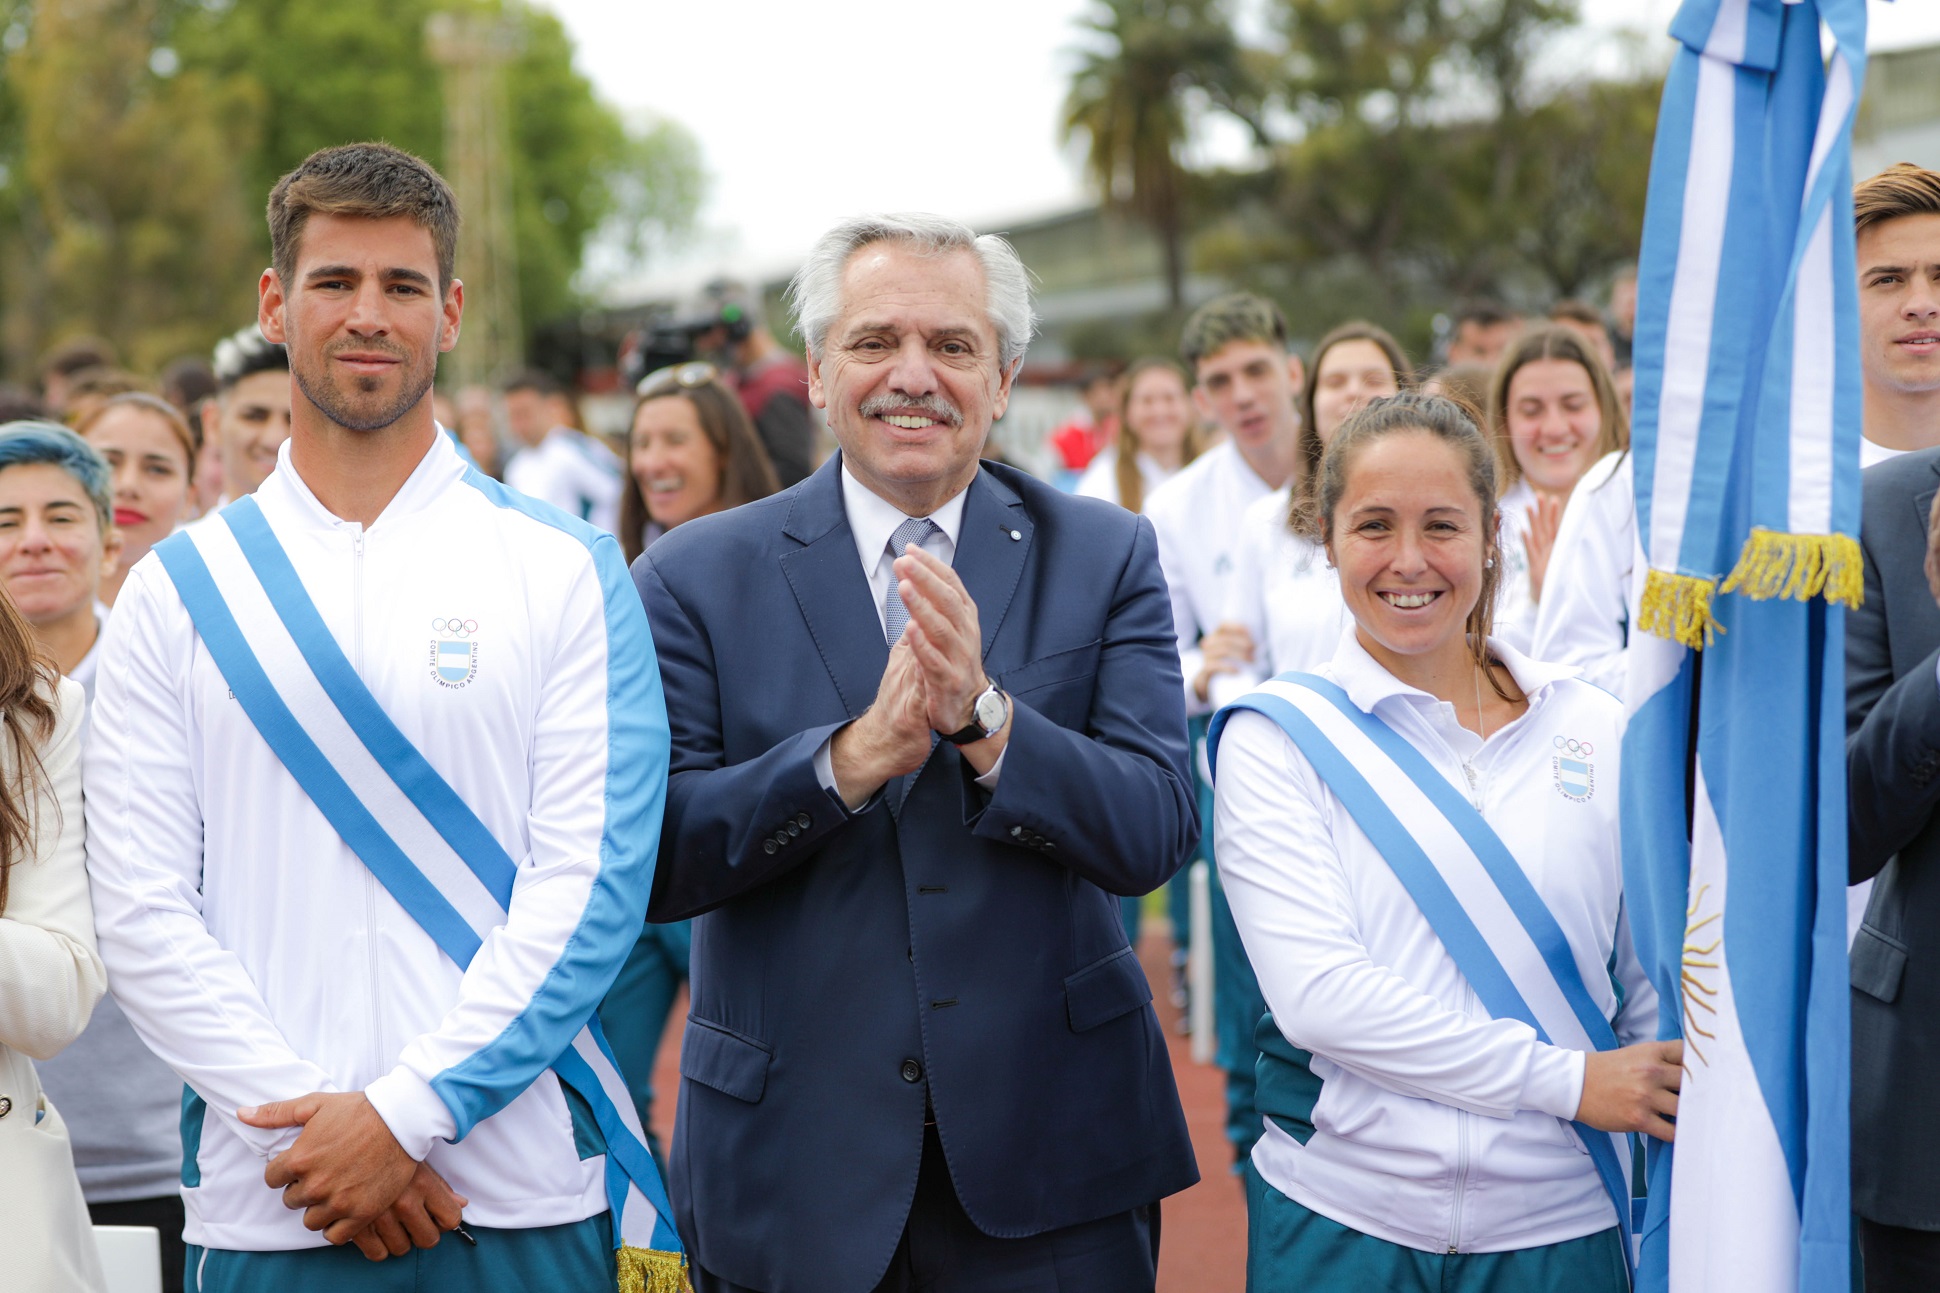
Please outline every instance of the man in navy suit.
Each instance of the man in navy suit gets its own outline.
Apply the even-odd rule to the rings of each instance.
[[[665,681],[675,751],[651,919],[693,917],[692,992],[671,1169],[676,1214],[693,1259],[696,1293],[867,1293],[875,1289],[1150,1291],[1159,1243],[1158,1201],[1198,1178],[1150,989],[1124,934],[1116,896],[1148,893],[1177,871],[1198,833],[1171,614],[1149,522],[978,459],[992,422],[1003,412],[1033,324],[1026,272],[1007,243],[933,216],[851,219],[824,236],[791,288],[818,404],[842,451],[788,492],[674,529],[634,565]]]

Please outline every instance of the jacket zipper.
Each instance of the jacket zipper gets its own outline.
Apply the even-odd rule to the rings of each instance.
[[[385,1072],[380,1013],[379,976],[377,879],[366,866],[364,870],[364,882],[369,993],[369,1037],[371,1048],[371,1080]],[[353,610],[352,657],[353,667],[362,675],[364,531],[360,524],[353,529]]]

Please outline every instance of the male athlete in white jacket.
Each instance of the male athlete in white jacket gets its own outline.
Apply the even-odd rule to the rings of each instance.
[[[384,714],[473,812],[516,867],[500,917],[462,970],[340,836],[237,700],[245,684],[218,666],[192,594],[162,553],[132,571],[106,642],[87,768],[90,868],[103,953],[137,1032],[183,1079],[189,1289],[358,1289],[381,1272],[369,1259],[408,1255],[416,1289],[613,1288],[606,1149],[582,1099],[568,1094],[550,1068],[585,1025],[638,935],[651,882],[668,754],[667,727],[646,623],[613,538],[480,477],[435,430],[428,393],[438,353],[457,341],[463,287],[449,276],[457,214],[442,180],[421,161],[379,144],[316,153],[271,195],[275,267],[263,275],[261,317],[265,336],[288,345],[294,382],[294,435],[254,501],[328,634]],[[351,757],[330,743],[338,719],[295,654],[262,647],[279,630],[271,579],[246,598],[224,593],[269,682],[333,763]],[[240,559],[233,511],[187,540],[217,574]],[[437,844],[399,838],[421,866]],[[367,800],[383,822],[395,809]]]

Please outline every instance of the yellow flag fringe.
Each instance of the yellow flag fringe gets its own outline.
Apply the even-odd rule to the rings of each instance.
[[[685,1255],[623,1245],[617,1252],[618,1293],[690,1293]]]
[[[1693,576],[1673,574],[1653,568],[1648,571],[1640,609],[1638,630],[1673,640],[1691,649],[1701,649],[1710,643],[1716,633],[1724,631],[1714,617],[1712,605],[1717,589],[1716,581]]]
[[[1856,609],[1863,598],[1863,558],[1858,541],[1847,535],[1794,534],[1754,528],[1746,543],[1737,566],[1722,586],[1724,592],[1742,592],[1754,600],[1787,599],[1804,601],[1823,594],[1828,600]]]

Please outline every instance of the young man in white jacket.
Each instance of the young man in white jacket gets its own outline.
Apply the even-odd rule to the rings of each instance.
[[[404,1257],[414,1289],[612,1289],[615,1271],[604,1141],[552,1068],[585,1025],[637,936],[651,882],[668,756],[667,725],[646,624],[613,538],[481,478],[436,431],[429,398],[437,355],[457,342],[464,289],[451,275],[458,214],[447,186],[424,162],[384,145],[354,145],[316,153],[277,186],[270,203],[274,263],[259,284],[263,334],[289,348],[294,435],[256,496],[132,570],[106,641],[87,764],[90,869],[103,954],[136,1030],[188,1083],[183,1117],[189,1289],[351,1290],[406,1274],[374,1262]],[[462,968],[347,842],[237,700],[258,694],[218,663],[203,600],[182,571],[240,569],[244,517],[257,517],[289,559],[286,576],[225,598],[271,685],[335,767],[363,757],[353,744],[330,745],[333,721],[361,734],[349,707],[336,711],[301,665],[327,635],[380,710],[512,861],[499,914]],[[317,627],[300,657],[264,649],[291,594],[314,603]],[[450,896],[429,862],[437,842],[401,837],[405,852]],[[362,798],[380,820],[396,809]]]
[[[1216,678],[1248,668],[1260,649],[1245,626],[1226,617],[1243,516],[1252,504],[1294,480],[1300,418],[1295,406],[1305,378],[1302,360],[1289,349],[1287,324],[1278,306],[1260,297],[1240,292],[1214,299],[1196,311],[1183,328],[1180,351],[1193,376],[1193,400],[1200,414],[1220,427],[1226,437],[1153,492],[1144,511],[1157,533],[1161,565],[1171,597],[1194,750],[1203,746],[1204,723],[1216,703],[1208,690]],[[1211,844],[1212,796],[1202,757],[1197,761],[1201,819],[1209,825],[1201,853],[1214,865],[1213,922],[1217,1064],[1227,1073],[1227,1135],[1234,1148],[1236,1172],[1262,1131],[1252,1092],[1258,1055],[1252,1036],[1266,1008],[1218,882]]]

